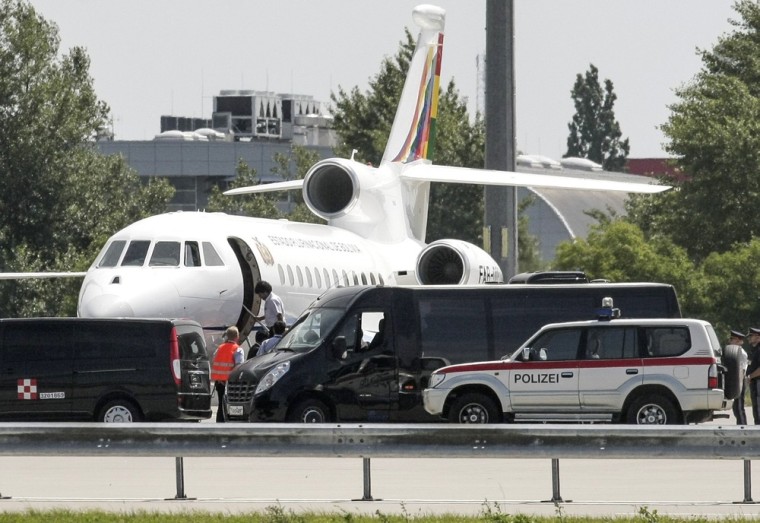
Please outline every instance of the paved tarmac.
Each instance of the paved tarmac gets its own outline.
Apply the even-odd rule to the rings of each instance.
[[[201,511],[232,513],[262,512],[273,506],[296,513],[307,511],[346,514],[464,514],[468,515],[501,514],[624,516],[645,513],[690,517],[760,517],[760,505],[749,501],[760,498],[760,487],[750,490],[749,500],[744,495],[744,461],[724,460],[559,460],[559,482],[554,489],[551,460],[445,459],[373,459],[370,463],[370,485],[364,486],[364,461],[357,458],[237,458],[233,459],[183,458],[184,482],[178,486],[175,458],[91,458],[1,457],[0,511],[46,510],[53,507],[80,510],[95,508],[114,512],[157,511],[166,512]],[[723,420],[711,424],[734,424],[734,419]],[[562,501],[550,500],[557,490]],[[755,473],[760,479],[760,464]]]

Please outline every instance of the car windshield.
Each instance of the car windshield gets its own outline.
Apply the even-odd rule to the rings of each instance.
[[[333,330],[336,325],[343,317],[345,313],[344,309],[319,308],[306,311],[290,329],[286,333],[276,347],[276,350],[288,350],[298,352],[306,352],[320,345],[328,334]]]

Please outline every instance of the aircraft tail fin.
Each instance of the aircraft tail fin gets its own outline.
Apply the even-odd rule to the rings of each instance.
[[[382,162],[407,163],[422,159],[431,159],[434,151],[442,53],[443,49],[443,31],[445,23],[445,10],[439,7],[430,5],[420,5],[413,10],[413,20],[421,28],[390,134]]]

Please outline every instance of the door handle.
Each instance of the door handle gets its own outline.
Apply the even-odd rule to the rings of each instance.
[[[634,375],[638,374],[639,370],[637,369],[626,369],[626,374],[629,375]]]
[[[575,373],[567,371],[569,372],[562,372],[561,375],[562,378],[569,378],[573,377],[574,374]]]

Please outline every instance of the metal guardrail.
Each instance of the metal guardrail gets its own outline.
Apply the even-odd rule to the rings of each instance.
[[[363,458],[364,465],[364,500],[372,500],[370,489],[370,458],[489,458],[552,459],[553,501],[562,501],[559,491],[559,458],[606,459],[719,459],[744,460],[744,502],[751,503],[751,459],[760,459],[760,426],[669,426],[661,427],[613,425],[459,425],[437,424],[260,424],[238,423],[213,424],[162,423],[109,424],[92,423],[2,423],[0,427],[0,456],[71,456],[102,457],[106,456],[175,457],[177,469],[177,499],[185,499],[182,457],[310,457]]]

